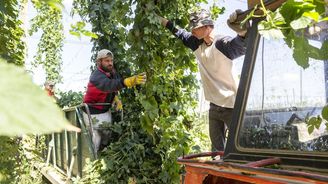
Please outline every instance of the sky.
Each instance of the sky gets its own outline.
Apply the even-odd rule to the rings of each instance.
[[[81,39],[69,34],[70,25],[80,20],[78,16],[71,17],[70,12],[73,0],[64,0],[63,3],[65,8],[63,12],[63,17],[65,40],[62,55],[63,66],[62,67],[63,70],[61,74],[63,77],[63,83],[56,86],[56,88],[62,91],[67,91],[71,90],[76,91],[84,91],[90,75],[90,71],[91,61],[90,63],[92,45],[88,37],[81,37]],[[247,10],[247,4],[245,0],[219,0],[218,5],[227,9],[224,14],[219,16],[215,23],[217,33],[226,35],[235,36],[235,33],[228,28],[226,21],[230,13],[237,9]],[[37,50],[37,45],[41,35],[39,31],[38,33],[27,37],[28,52],[27,56],[26,69],[32,69],[30,64]],[[37,68],[33,75],[33,80],[36,84],[41,85],[45,82],[45,74],[42,68]],[[30,2],[27,11],[27,20],[31,19],[36,15],[36,11]],[[240,71],[242,58],[235,62],[237,67],[237,71]],[[31,25],[26,21],[25,21],[27,29]],[[208,9],[208,5],[204,4],[203,7]],[[212,4],[213,0],[210,0],[208,4]]]
[[[84,87],[86,86],[88,79],[90,75],[90,71],[91,61],[90,63],[92,44],[89,38],[83,36],[79,38],[70,34],[69,33],[70,26],[80,20],[78,16],[72,17],[70,14],[70,10],[72,6],[72,0],[64,0],[63,3],[65,8],[63,12],[63,16],[64,32],[65,38],[62,55],[62,63],[63,61],[62,69],[63,83],[55,86],[62,91],[67,91],[71,90],[76,91],[84,91]],[[41,36],[41,32],[39,32],[27,37],[28,52],[26,65],[27,69],[31,68],[30,64],[37,51],[37,45]],[[37,68],[33,75],[33,81],[39,85],[43,85],[45,78],[45,71],[41,68]],[[32,19],[36,15],[36,11],[33,7],[31,3],[29,3],[27,14],[28,20]],[[30,28],[30,24],[26,20],[27,24],[26,27]]]

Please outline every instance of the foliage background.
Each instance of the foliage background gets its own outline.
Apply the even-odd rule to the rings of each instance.
[[[0,44],[1,42],[0,51],[0,57],[7,60],[7,62],[16,64],[20,66],[24,65],[25,49],[26,46],[23,40],[24,34],[24,30],[21,28],[22,22],[19,18],[21,8],[24,1],[20,0],[8,0],[6,1],[1,1],[0,4]]]
[[[106,48],[114,52],[114,65],[124,78],[142,72],[147,72],[147,82],[145,86],[122,90],[120,96],[124,105],[125,119],[111,128],[120,135],[103,154],[102,159],[89,164],[85,170],[87,174],[80,182],[85,183],[125,183],[132,181],[139,183],[177,183],[179,179],[180,166],[176,163],[177,157],[187,153],[199,151],[200,145],[192,148],[194,137],[206,137],[200,132],[193,132],[195,116],[197,82],[195,78],[197,67],[191,52],[184,47],[180,41],[172,39],[172,35],[161,26],[153,13],[155,11],[166,16],[182,26],[186,26],[188,19],[188,10],[195,8],[195,5],[202,1],[126,1],[93,1],[75,0],[75,12],[82,16],[84,20],[92,24],[92,31],[98,35],[98,39],[93,39],[93,46],[94,59],[98,50]]]
[[[26,53],[25,38],[22,21],[20,16],[23,16],[24,8],[28,1],[26,0],[7,0],[0,2],[0,52],[1,78],[0,82],[2,86],[1,91],[3,109],[1,109],[1,134],[9,135],[13,135],[13,132],[30,133],[32,129],[36,129],[40,132],[54,131],[56,129],[60,129],[64,128],[63,124],[68,122],[64,119],[60,110],[53,102],[39,87],[32,83],[31,78],[23,71],[22,66],[24,66]],[[34,141],[34,137],[24,136],[21,135],[12,137],[4,136],[0,136],[1,141],[0,146],[0,183],[41,183],[42,178],[40,173],[35,169],[34,164],[41,157],[35,157],[37,150],[33,145]],[[40,47],[46,47],[41,54],[46,54],[48,59],[51,59],[47,66],[49,76],[59,76],[60,61],[53,59],[60,54],[60,49],[50,55],[46,52],[58,47],[52,44],[50,49],[48,46],[49,42],[40,44]],[[47,11],[43,11],[41,14],[51,17],[55,17],[57,21],[61,21],[59,16],[55,16]],[[43,9],[52,9],[49,4],[46,4],[42,1],[32,1],[35,3],[43,3]],[[11,126],[4,130],[2,129],[4,124],[10,121]],[[42,30],[51,29],[54,31],[60,31],[59,27],[49,27]],[[56,34],[48,34],[48,41],[53,39]],[[53,42],[60,45],[59,39],[63,39],[62,35],[58,35],[61,37]],[[52,21],[52,25],[56,25],[56,21]],[[54,79],[57,77],[49,77],[49,79]],[[57,8],[57,13],[62,11]],[[27,105],[30,109],[24,109]],[[43,111],[42,115],[35,113],[39,113]],[[15,114],[12,111],[20,113]],[[42,24],[44,21],[38,22]]]
[[[111,1],[99,0],[95,1],[75,0],[75,12],[92,25],[92,32],[96,34],[93,40],[93,50],[94,56],[99,49],[106,48],[112,50],[115,54],[115,64],[123,77],[127,77],[140,72],[147,72],[149,80],[145,86],[122,91],[121,96],[126,114],[124,120],[111,127],[118,135],[116,140],[103,155],[102,159],[88,164],[85,170],[86,177],[75,182],[92,183],[125,183],[133,181],[140,183],[178,183],[180,168],[175,159],[184,154],[200,151],[202,141],[196,142],[194,140],[203,140],[206,136],[199,131],[195,115],[196,96],[197,82],[194,74],[197,70],[192,54],[166,30],[160,26],[155,17],[153,12],[163,15],[184,28],[187,24],[189,11],[194,9],[198,3],[207,2],[203,0],[155,1],[138,0],[134,1]],[[35,6],[40,14],[34,19],[32,32],[36,32],[40,28],[44,32],[35,64],[41,64],[47,70],[47,80],[60,81],[62,40],[63,40],[60,10],[49,6],[42,1],[34,0]],[[25,47],[23,40],[23,31],[20,26],[21,22],[18,17],[21,6],[25,1],[14,0],[0,1],[0,29],[1,33],[0,38],[1,43],[0,56],[21,67],[24,63]],[[20,138],[11,138],[5,137],[0,145],[6,151],[0,156],[17,155],[8,160],[0,160],[4,167],[0,167],[1,180],[19,182],[16,176],[29,174],[25,154],[21,152]],[[59,106],[72,105],[70,99],[80,101],[80,94],[63,94]],[[218,9],[212,7],[213,12],[220,13]],[[60,4],[61,0],[52,1]],[[296,51],[300,49],[293,44]],[[49,22],[47,18],[53,18]]]

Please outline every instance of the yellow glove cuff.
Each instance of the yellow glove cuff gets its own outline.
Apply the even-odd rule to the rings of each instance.
[[[113,101],[116,105],[116,110],[118,111],[123,109],[123,105],[121,101],[118,97],[119,96],[115,96]]]
[[[134,76],[124,79],[124,82],[123,80],[125,87],[126,85],[129,89],[130,88],[136,85],[136,76]]]
[[[146,73],[140,73],[140,74],[124,79],[124,81],[123,81],[125,86],[127,86],[129,88],[136,86],[136,85],[145,84],[146,80]]]

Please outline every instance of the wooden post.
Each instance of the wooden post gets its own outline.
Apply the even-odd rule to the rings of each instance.
[[[250,12],[253,11],[254,8],[257,4],[258,6],[259,7],[255,10],[254,14],[257,15],[262,15],[263,13],[261,9],[258,8],[261,7],[261,0],[249,0],[247,1],[248,5],[248,10],[245,11],[239,14],[236,21],[239,22],[243,21]],[[263,0],[264,5],[266,9],[273,11],[280,7],[283,3],[287,1],[288,0]]]

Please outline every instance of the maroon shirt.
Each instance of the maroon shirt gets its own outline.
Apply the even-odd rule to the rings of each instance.
[[[98,67],[91,75],[87,86],[87,90],[83,100],[83,102],[88,104],[99,103],[112,103],[115,96],[119,90],[125,87],[123,80],[115,71],[111,73],[107,73],[100,68]],[[99,114],[108,111],[111,106],[112,105],[89,105],[90,113],[93,114]]]

